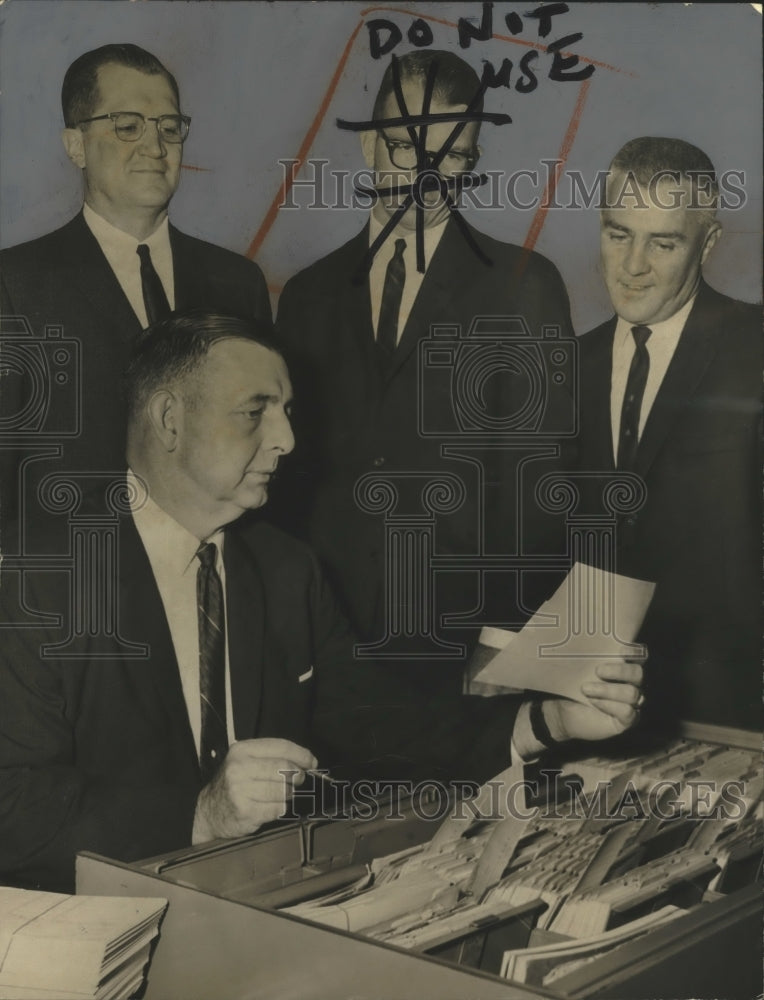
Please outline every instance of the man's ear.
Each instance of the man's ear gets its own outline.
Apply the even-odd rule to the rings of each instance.
[[[363,156],[367,166],[372,171],[375,166],[375,158],[377,134],[375,130],[365,131],[360,133],[360,139]]]
[[[84,169],[86,165],[83,137],[82,132],[77,128],[64,128],[61,133],[62,141],[67,155],[71,162],[80,169]]]
[[[182,400],[175,394],[169,390],[163,389],[153,394],[147,404],[147,414],[153,430],[157,438],[168,453],[175,451],[178,445],[180,432],[182,425]]]
[[[722,227],[721,223],[715,220],[709,228],[707,233],[705,239],[701,255],[701,266],[704,264],[711,251],[721,237],[722,233]]]

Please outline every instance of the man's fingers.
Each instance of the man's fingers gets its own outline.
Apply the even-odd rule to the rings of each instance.
[[[638,685],[643,681],[643,669],[640,663],[618,659],[614,660],[605,660],[596,667],[597,676],[604,681]]]
[[[641,695],[640,688],[629,683],[607,683],[603,681],[594,681],[583,684],[581,690],[589,698],[596,703],[596,707],[600,708],[600,701],[604,699],[630,706],[636,706]]]
[[[635,702],[634,704],[619,700],[605,699],[597,699],[593,704],[596,709],[607,715],[611,716],[619,722],[625,727],[629,727],[633,725],[638,716],[639,712]]]
[[[291,796],[295,787],[300,785],[305,779],[305,769],[296,767],[294,763],[283,758],[259,759],[235,762],[228,766],[223,780],[230,795],[238,795],[251,801],[283,801],[286,796]]]
[[[257,761],[261,759],[283,759],[289,762],[291,768],[305,770],[316,768],[318,763],[311,751],[290,741],[281,739],[252,739],[235,742],[229,750],[228,757],[234,759]]]
[[[303,776],[308,768],[285,757],[273,757],[267,758],[257,757],[225,761],[223,766],[227,769],[229,780],[237,779],[282,782],[286,779],[290,784]]]

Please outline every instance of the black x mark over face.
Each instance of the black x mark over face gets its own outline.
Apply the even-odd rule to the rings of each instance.
[[[337,121],[338,127],[360,132],[366,164],[375,171],[375,190],[363,189],[362,193],[374,198],[374,215],[384,225],[362,264],[356,279],[363,280],[378,250],[390,235],[407,231],[416,233],[417,269],[424,273],[424,229],[438,225],[450,215],[473,250],[488,263],[458,212],[457,199],[463,189],[483,184],[488,178],[470,173],[479,155],[477,141],[480,125],[484,120],[503,125],[512,121],[509,115],[477,111],[488,83],[485,76],[469,105],[448,105],[434,98],[438,66],[432,63],[425,81],[401,78],[397,58],[392,56],[393,91],[385,102],[382,118],[363,122]],[[415,152],[415,163],[408,171],[400,165],[411,158],[411,146]]]
[[[457,123],[450,120],[415,126],[391,125],[372,133],[364,133],[362,142],[368,165],[374,169],[379,197],[374,207],[375,216],[385,223],[405,201],[417,176],[426,173],[433,181],[432,187],[422,182],[421,197],[410,199],[410,204],[397,220],[398,228],[410,231],[415,231],[417,215],[421,212],[424,228],[436,226],[445,220],[449,213],[448,195],[455,196],[455,187],[435,186],[435,173],[447,179],[453,179],[473,167],[478,155],[477,144],[479,122],[466,122],[457,138],[452,138]],[[422,115],[425,88],[413,81],[403,81],[402,88],[407,109],[414,115]],[[430,107],[430,115],[467,112],[467,105],[449,106],[433,100]],[[395,94],[391,95],[384,106],[384,118],[390,121],[401,117]],[[415,162],[409,170],[402,170],[392,159],[402,162],[413,150]]]

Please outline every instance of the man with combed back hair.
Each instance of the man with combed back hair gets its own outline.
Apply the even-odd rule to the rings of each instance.
[[[4,432],[23,431],[35,390],[51,401],[45,422],[39,430],[48,453],[41,456],[33,435],[28,452],[1,450],[3,523],[18,515],[28,521],[36,512],[36,486],[48,472],[119,469],[123,453],[125,426],[119,391],[120,375],[129,358],[132,340],[148,325],[173,309],[204,308],[271,323],[271,309],[264,278],[258,266],[240,255],[180,232],[168,219],[169,204],[180,181],[183,150],[191,119],[182,113],[177,81],[155,56],[134,44],[108,44],[79,56],[67,70],[62,87],[63,142],[68,158],[82,174],[85,195],[82,210],[62,228],[0,253],[0,309],[7,333],[28,337],[17,325],[25,318],[31,328],[31,338],[21,350],[55,352],[46,385],[34,385],[34,376],[10,350],[3,356],[2,411]],[[68,343],[45,342],[47,326]],[[26,548],[36,545],[31,525],[25,536]],[[1,539],[5,553],[13,551],[7,534]],[[22,458],[34,459],[25,468],[18,465]],[[24,507],[17,503],[23,487]]]
[[[759,728],[761,724],[760,573],[761,566],[760,443],[762,345],[760,308],[721,295],[704,281],[701,270],[723,230],[717,217],[718,189],[714,167],[706,154],[688,142],[675,138],[641,137],[626,143],[610,164],[605,205],[601,209],[601,255],[604,278],[616,315],[581,338],[581,467],[588,471],[633,473],[642,479],[647,493],[641,510],[619,516],[615,559],[617,571],[655,581],[657,586],[640,638],[648,645],[646,724],[674,726],[679,719]]]
[[[283,814],[296,788],[318,764],[345,778],[484,781],[515,761],[537,755],[553,742],[571,738],[604,739],[632,726],[640,708],[641,665],[617,659],[597,665],[597,679],[581,685],[589,704],[560,699],[420,697],[408,692],[370,662],[354,663],[352,636],[308,547],[256,516],[241,516],[265,505],[274,473],[294,443],[289,418],[292,394],[287,365],[260,328],[251,323],[207,313],[179,314],[152,327],[137,349],[127,376],[129,415],[127,463],[112,559],[99,563],[88,549],[86,567],[100,596],[114,592],[112,632],[104,637],[92,624],[68,573],[28,570],[25,581],[26,608],[37,622],[11,625],[5,585],[0,598],[0,880],[70,890],[76,852],[89,850],[128,862],[210,839],[243,836]],[[104,517],[104,496],[83,499],[76,513]]]

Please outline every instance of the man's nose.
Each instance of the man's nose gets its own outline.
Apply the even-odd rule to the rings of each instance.
[[[649,270],[650,266],[645,245],[635,241],[629,247],[623,259],[623,266],[627,273],[634,275],[642,274]]]
[[[269,446],[284,455],[289,453],[293,450],[295,442],[290,420],[286,413],[283,412],[275,416],[270,428],[269,439]]]
[[[142,151],[147,155],[157,158],[161,158],[165,156],[167,151],[165,142],[162,138],[159,129],[159,122],[150,119],[146,121],[144,133],[139,142]]]

